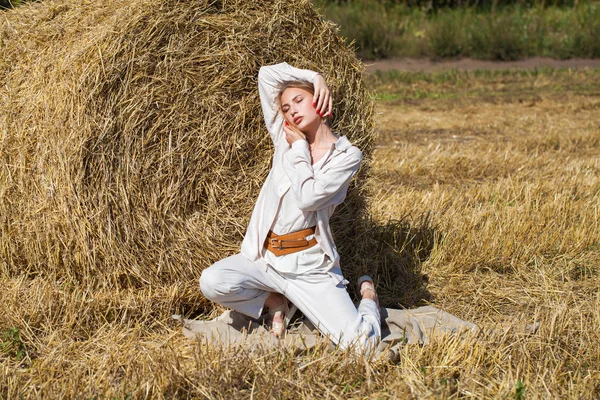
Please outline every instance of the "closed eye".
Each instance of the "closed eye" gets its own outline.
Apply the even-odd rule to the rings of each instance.
[[[291,101],[296,103],[297,104],[303,101],[304,97],[301,95],[299,94],[295,96]],[[288,112],[290,108],[288,104],[287,103],[283,105],[282,105],[281,109],[283,113],[287,113]]]

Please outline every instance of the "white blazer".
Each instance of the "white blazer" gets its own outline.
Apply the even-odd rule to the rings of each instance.
[[[286,63],[273,65],[261,67],[258,77],[260,99],[266,126],[275,147],[272,167],[261,190],[250,220],[241,248],[241,254],[253,262],[264,263],[261,255],[266,237],[273,223],[282,197],[288,190],[292,190],[299,208],[304,211],[316,211],[316,227],[315,238],[327,256],[333,261],[328,272],[336,279],[337,283],[346,282],[341,272],[338,255],[333,239],[329,223],[330,218],[336,206],[344,201],[350,180],[359,169],[363,154],[357,147],[353,146],[345,136],[339,137],[332,150],[326,156],[321,167],[317,172],[313,171],[308,144],[305,140],[295,141],[292,146],[287,143],[283,126],[283,118],[276,105],[276,98],[278,91],[278,84],[283,81],[300,79],[312,82],[318,73],[292,67]]]

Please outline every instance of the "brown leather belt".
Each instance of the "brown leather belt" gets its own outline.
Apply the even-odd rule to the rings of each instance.
[[[285,255],[308,249],[317,244],[317,240],[313,237],[311,240],[306,240],[306,236],[313,235],[315,232],[315,227],[302,230],[283,235],[278,235],[271,231],[268,234],[264,246],[276,256]]]

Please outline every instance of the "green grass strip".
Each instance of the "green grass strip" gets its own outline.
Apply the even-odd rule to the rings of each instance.
[[[430,72],[421,72],[394,70],[384,72],[378,71],[367,77],[367,86],[375,92],[375,100],[385,102],[390,101],[399,102],[426,99],[441,99],[484,98],[489,100],[498,99],[518,98],[523,100],[547,94],[574,93],[581,96],[600,96],[600,68],[579,70],[564,68],[557,69],[546,66],[546,68],[503,70],[485,70],[461,71],[454,69]]]

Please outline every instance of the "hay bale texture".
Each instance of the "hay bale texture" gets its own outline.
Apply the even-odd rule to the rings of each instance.
[[[219,259],[238,252],[255,201],[270,166],[272,147],[262,120],[257,88],[259,66],[284,61],[296,66],[324,72],[335,93],[334,130],[360,146],[368,162],[374,138],[373,105],[362,83],[363,66],[345,42],[336,35],[336,27],[319,15],[309,0],[218,1],[212,0],[153,2],[145,0],[119,1],[55,0],[27,5],[2,14],[0,24],[0,267],[4,276],[45,276],[98,287],[137,287],[182,281],[195,283],[202,269]],[[340,251],[354,247],[360,239],[348,218],[366,213],[362,179],[357,179],[333,226]],[[345,260],[347,270],[358,260]]]

